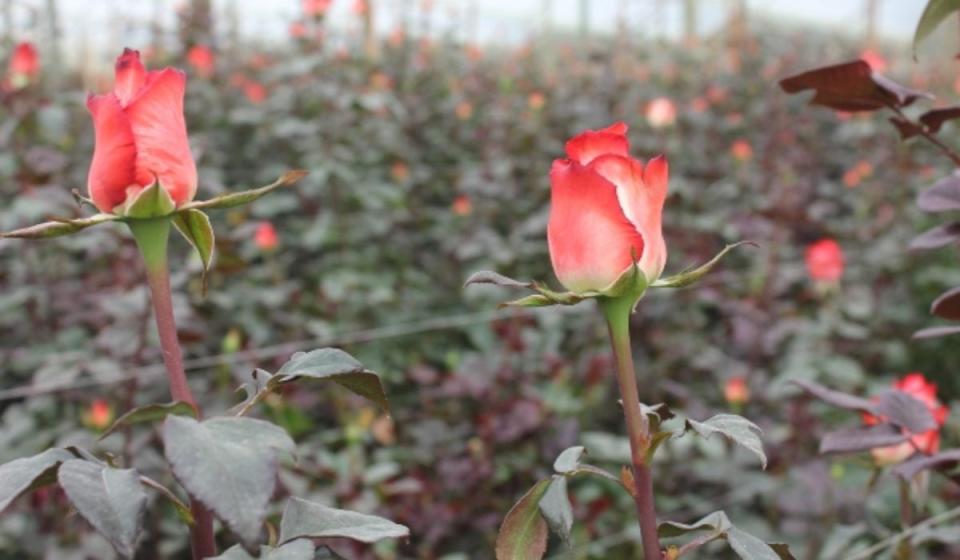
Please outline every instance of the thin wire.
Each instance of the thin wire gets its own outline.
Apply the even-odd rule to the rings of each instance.
[[[557,309],[544,308],[519,311],[514,309],[487,311],[436,318],[420,319],[398,324],[343,333],[336,335],[293,341],[251,350],[240,351],[228,354],[215,354],[184,361],[184,369],[188,371],[201,369],[224,364],[233,364],[270,358],[293,353],[315,345],[341,345],[365,343],[434,331],[439,331],[465,327],[505,318],[556,313]],[[83,380],[78,382],[23,386],[0,391],[0,402],[22,398],[118,383],[137,379],[151,381],[160,379],[165,370],[161,364],[125,370],[131,373],[107,378]]]

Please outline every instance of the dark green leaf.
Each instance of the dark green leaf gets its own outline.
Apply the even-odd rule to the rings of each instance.
[[[194,201],[183,206],[184,209],[223,209],[230,208],[250,203],[258,199],[272,191],[283,186],[292,185],[308,174],[308,171],[298,170],[289,171],[283,175],[275,182],[260,188],[226,194],[204,201]]]
[[[548,531],[546,523],[539,510],[539,503],[552,481],[547,479],[540,481],[525,494],[510,510],[501,525],[497,538],[495,550],[497,560],[540,560],[546,552]]]
[[[346,538],[366,543],[371,543],[387,538],[403,538],[409,536],[409,529],[384,518],[350,511],[332,508],[293,497],[287,501],[281,521],[279,542],[283,543],[300,538],[326,538],[335,537]]]
[[[333,381],[355,393],[377,403],[385,412],[389,412],[389,404],[379,375],[367,369],[353,357],[340,349],[332,348],[324,348],[305,353],[296,353],[276,374],[273,380],[280,384],[304,378],[313,379],[327,379]]]
[[[169,415],[164,422],[162,433],[166,456],[177,478],[187,491],[211,509],[244,544],[248,550],[258,541],[261,527],[267,512],[267,505],[275,487],[278,451],[294,452],[295,444],[283,429],[267,422],[244,417],[218,417],[199,422],[189,417]]]
[[[133,558],[148,498],[141,485],[138,473],[132,469],[117,469],[101,464],[78,459],[63,462],[59,470],[58,480],[70,501],[81,515],[112,544],[122,558]]]
[[[587,450],[582,446],[574,446],[567,449],[560,453],[556,459],[553,466],[554,470],[558,473],[563,474],[569,473],[576,470],[580,465],[580,460]]]
[[[709,531],[715,533],[715,537],[720,537],[732,526],[726,514],[722,511],[718,511],[709,514],[697,521],[691,524],[687,524],[670,521],[661,522],[658,526],[658,535],[662,538],[671,538],[685,535],[692,532]]]
[[[162,420],[168,415],[172,414],[197,417],[197,412],[195,408],[188,403],[179,401],[163,404],[153,404],[135,408],[127,412],[115,420],[112,425],[105,430],[99,439],[103,439],[125,426],[142,423],[155,422]]]
[[[735,527],[732,527],[727,531],[726,538],[730,546],[739,557],[744,560],[782,560],[782,556],[760,539],[741,530]]]
[[[913,48],[915,53],[919,43],[929,36],[939,24],[956,11],[960,9],[960,0],[929,0],[918,22],[913,39]]]
[[[73,454],[63,449],[53,448],[33,456],[14,460],[0,466],[0,512],[4,511],[17,497],[30,490],[53,483],[56,479],[56,472],[61,463],[76,458]]]
[[[573,512],[567,491],[567,478],[562,475],[554,475],[546,491],[542,497],[539,504],[540,512],[551,530],[561,538],[568,546],[570,542],[570,535],[573,523]]]
[[[763,468],[766,469],[767,461],[763,448],[762,442],[758,434],[762,432],[757,425],[743,417],[731,414],[719,414],[703,422],[699,422],[691,419],[686,419],[686,430],[692,430],[703,438],[708,438],[715,434],[720,434],[748,450],[760,458]]]

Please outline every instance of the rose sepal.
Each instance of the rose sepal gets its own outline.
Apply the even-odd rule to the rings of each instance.
[[[742,241],[727,245],[711,259],[697,268],[689,269],[674,275],[659,279],[650,284],[650,288],[682,288],[695,284],[711,271],[727,253],[736,248],[745,245],[756,247],[760,245],[752,241]]]
[[[646,278],[636,263],[624,271],[616,281],[607,288],[599,291],[593,290],[581,292],[566,291],[562,292],[552,290],[537,281],[524,281],[513,279],[493,271],[480,271],[471,275],[465,283],[465,287],[474,284],[490,284],[507,287],[528,289],[537,293],[522,298],[502,303],[498,307],[542,307],[556,305],[575,305],[587,299],[631,298],[631,305],[635,305],[645,292],[648,285]]]

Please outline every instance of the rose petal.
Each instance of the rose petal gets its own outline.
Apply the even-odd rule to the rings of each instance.
[[[196,168],[190,151],[183,111],[183,100],[185,89],[185,75],[180,71],[169,68],[158,72],[149,72],[144,87],[126,109],[136,143],[137,152],[136,165],[136,180],[139,185],[150,185],[156,178],[178,205],[192,200],[197,188]]]
[[[93,118],[95,133],[95,149],[88,178],[88,187],[90,195],[99,210],[108,213],[125,200],[127,187],[135,183],[135,165],[137,153],[132,129],[117,97],[111,93],[88,97],[87,106]]]
[[[638,257],[643,254],[644,246],[643,240],[633,225],[626,217],[618,200],[616,187],[593,170],[569,160],[556,160],[551,171],[551,205],[548,229],[548,241],[551,259],[555,273],[564,287],[577,292],[606,289],[632,265],[634,254]]]
[[[629,143],[626,137],[627,125],[621,122],[598,131],[586,131],[569,140],[566,145],[566,151],[569,158],[583,165],[587,165],[594,159],[605,154],[629,156]]]
[[[147,73],[140,59],[139,51],[125,48],[123,52],[117,59],[115,65],[115,76],[114,93],[123,107],[127,106],[140,90],[146,81]]]

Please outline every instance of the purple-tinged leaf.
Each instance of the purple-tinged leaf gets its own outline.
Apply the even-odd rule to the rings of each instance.
[[[345,538],[364,543],[373,543],[386,538],[408,538],[410,533],[407,527],[381,517],[328,507],[291,496],[285,507],[281,520],[279,542],[284,543],[303,538]]]
[[[919,330],[912,335],[912,339],[917,340],[936,338],[957,334],[960,334],[960,326],[940,326],[936,327],[931,327]]]
[[[811,89],[816,93],[810,103],[844,111],[867,111],[880,109],[885,107],[898,108],[908,106],[920,97],[930,97],[927,93],[905,87],[873,71],[869,64],[860,60],[819,68],[788,77],[780,81],[781,88],[789,94]]]
[[[894,475],[898,476],[908,481],[912,480],[919,472],[930,469],[939,470],[949,469],[960,463],[960,449],[953,449],[929,456],[921,454],[916,455],[893,468],[891,471]]]
[[[546,552],[548,531],[547,525],[540,512],[539,504],[551,482],[550,478],[540,481],[523,496],[510,510],[502,523],[496,540],[495,551],[497,560],[540,560]]]
[[[56,473],[62,463],[76,458],[74,454],[64,449],[52,448],[34,456],[16,459],[0,466],[0,513],[4,510],[18,497],[26,492],[56,482]]]
[[[864,451],[876,448],[900,444],[908,438],[902,431],[891,424],[878,424],[871,426],[864,426],[840,429],[826,434],[821,441],[819,450],[820,454],[833,453],[852,453]]]
[[[960,222],[955,221],[935,227],[914,238],[911,242],[909,247],[911,251],[929,250],[941,248],[950,244],[960,242]]]
[[[104,439],[121,428],[134,424],[159,421],[165,419],[167,415],[174,414],[191,416],[197,418],[198,414],[196,408],[191,404],[181,401],[174,401],[174,402],[162,404],[151,404],[135,408],[125,413],[114,421],[99,437],[100,440]]]
[[[928,111],[919,117],[919,121],[926,126],[928,130],[935,133],[939,131],[943,124],[947,121],[960,118],[960,106],[953,106],[945,108],[937,109]]]
[[[876,404],[876,413],[890,422],[915,434],[923,433],[937,427],[937,423],[925,403],[911,395],[899,390],[891,390],[883,393]]]
[[[875,407],[873,402],[858,396],[852,395],[831,389],[810,381],[802,380],[793,380],[792,383],[798,386],[815,397],[831,405],[850,410],[856,410],[873,414],[875,413]]]
[[[960,320],[960,287],[956,287],[940,295],[931,305],[930,313],[939,317],[951,320]]]
[[[960,177],[955,173],[941,179],[928,189],[920,192],[917,198],[917,204],[920,209],[926,212],[935,213],[960,210]]]
[[[900,136],[901,140],[906,140],[922,133],[922,128],[915,123],[901,117],[896,116],[894,117],[890,117],[890,121],[897,129]]]

